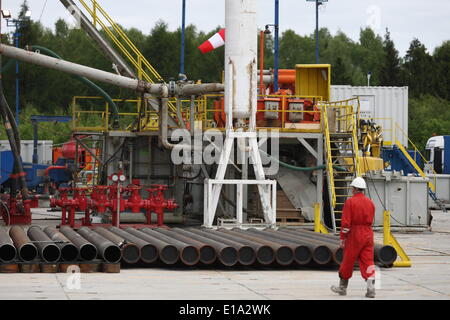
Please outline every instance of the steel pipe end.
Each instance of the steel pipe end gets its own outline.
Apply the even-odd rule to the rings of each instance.
[[[296,262],[301,265],[305,265],[311,262],[312,258],[312,253],[310,249],[306,246],[301,245],[296,248],[294,253]]]
[[[244,246],[240,248],[238,252],[238,259],[241,265],[249,265],[253,264],[256,260],[256,254],[254,249],[249,246]]]
[[[331,261],[332,257],[332,253],[329,247],[328,247],[324,245],[320,245],[315,248],[313,252],[313,260],[318,264],[323,265],[327,264]]]
[[[142,246],[140,252],[141,260],[145,263],[152,263],[156,261],[158,257],[158,252],[156,247],[155,246],[151,244],[146,244],[148,245]]]
[[[38,255],[38,251],[37,249],[33,244],[30,243],[22,245],[19,250],[19,255],[20,259],[26,262],[32,261],[36,259]]]
[[[177,248],[175,246],[171,245],[166,245],[161,251],[159,255],[162,262],[163,262],[166,264],[174,264],[178,261],[179,257],[179,252]]]
[[[122,253],[120,248],[116,245],[113,245],[106,247],[103,253],[103,257],[106,262],[111,263],[117,263],[121,260],[122,256]]]
[[[277,250],[276,255],[276,260],[280,265],[285,266],[292,264],[294,260],[294,253],[292,249],[286,246],[282,246]]]
[[[193,246],[186,246],[180,253],[180,258],[182,262],[186,265],[190,266],[194,265],[198,263],[200,259],[200,255],[198,250]]]
[[[79,255],[79,251],[77,247],[75,245],[71,244],[65,244],[61,249],[61,259],[66,262],[71,261],[76,261]]]
[[[85,244],[81,246],[79,254],[80,254],[80,258],[85,261],[89,261],[93,260],[97,257],[98,251],[97,253],[97,249],[94,245],[90,244]]]
[[[209,245],[204,245],[200,250],[200,261],[205,264],[210,264],[214,263],[217,258],[217,256],[216,252],[213,247]]]
[[[338,248],[335,253],[334,255],[335,261],[337,264],[341,264],[343,260],[344,250],[342,248]]]
[[[16,248],[13,245],[9,244],[5,244],[0,247],[0,261],[4,263],[10,262],[16,258],[17,254]]]
[[[42,254],[41,258],[45,261],[50,263],[57,262],[61,257],[61,251],[58,246],[57,246],[53,244],[48,244],[50,245],[46,245],[42,250]]]
[[[392,265],[397,259],[397,252],[394,247],[393,247],[389,245],[384,245],[378,250],[377,255],[378,260],[382,263],[386,265]]]
[[[275,260],[275,253],[273,249],[271,247],[264,245],[259,248],[256,254],[257,260],[260,264],[264,265],[268,265],[274,262]]]
[[[126,262],[130,264],[134,264],[138,262],[140,259],[140,251],[138,247],[134,244],[132,243],[127,243],[129,244],[125,244],[122,248],[122,259]]]
[[[235,248],[231,247],[226,247],[220,251],[218,256],[219,260],[223,265],[228,266],[234,266],[238,261],[238,252]]]

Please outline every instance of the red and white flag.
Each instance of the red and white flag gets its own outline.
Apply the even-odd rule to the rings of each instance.
[[[225,43],[225,29],[221,29],[220,31],[215,34],[210,38],[198,47],[200,51],[204,54],[224,45]]]

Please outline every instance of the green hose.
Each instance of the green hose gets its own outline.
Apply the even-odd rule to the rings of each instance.
[[[261,150],[258,150],[266,156],[277,162],[283,167],[285,167],[292,170],[299,171],[307,171],[322,170],[326,169],[326,165],[322,165],[313,167],[300,167],[291,165],[287,163],[283,162],[278,159],[274,157],[273,157],[260,149]],[[347,169],[339,166],[333,165],[333,168],[337,170],[338,171],[347,171]]]
[[[117,128],[119,124],[118,122],[119,114],[118,116],[119,111],[117,106],[110,96],[100,87],[88,79],[84,77],[79,76],[75,76],[80,80],[94,89],[111,105],[112,109],[112,113],[113,127]],[[50,49],[37,45],[32,45],[31,50],[35,51],[37,50],[55,58],[62,60],[62,58]],[[9,62],[8,62],[3,69],[5,69],[7,66]]]

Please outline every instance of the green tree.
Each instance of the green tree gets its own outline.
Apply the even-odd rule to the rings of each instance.
[[[390,33],[388,29],[386,29],[386,33],[384,38],[383,45],[385,56],[381,69],[381,74],[380,81],[381,85],[386,86],[396,86],[401,85],[400,80],[400,68],[401,62],[394,44],[390,37]]]
[[[434,83],[433,83],[435,90],[434,92],[439,96],[448,100],[450,100],[450,41],[445,41],[442,45],[436,48],[433,55],[434,65],[433,73],[434,75]]]

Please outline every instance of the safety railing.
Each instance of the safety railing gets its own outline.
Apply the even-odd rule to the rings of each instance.
[[[96,28],[98,24],[113,43],[134,67],[137,71],[137,75],[139,79],[144,80],[150,83],[154,83],[165,82],[162,77],[139,50],[120,27],[109,15],[97,0],[79,0],[82,5],[88,14],[91,16],[93,24]],[[169,104],[169,110],[176,113],[176,108],[171,101]],[[89,1],[91,5],[86,2]]]
[[[331,204],[333,208],[336,206],[336,195],[334,185],[335,185],[334,178],[334,173],[332,157],[331,148],[331,143],[329,122],[329,118],[327,110],[327,104],[323,103],[319,105],[322,113],[322,123],[324,135],[325,135],[326,153],[329,181],[331,193]]]

